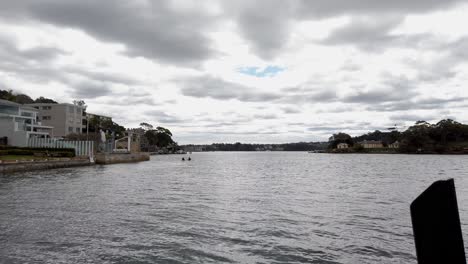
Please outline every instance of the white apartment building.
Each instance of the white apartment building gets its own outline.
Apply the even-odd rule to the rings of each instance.
[[[9,101],[0,99],[0,137],[6,137],[9,145],[22,147],[27,146],[29,137],[37,137],[44,138],[53,136],[53,126],[42,125],[42,123],[38,121],[38,113],[37,109],[19,104]]]

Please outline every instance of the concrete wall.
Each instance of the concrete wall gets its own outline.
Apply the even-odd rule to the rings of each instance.
[[[150,156],[149,153],[115,153],[109,154],[103,153],[100,153],[96,154],[95,159],[96,164],[108,164],[127,163],[138,162],[142,161],[146,161],[150,160]]]
[[[7,174],[17,172],[31,171],[38,170],[44,170],[58,168],[74,167],[81,166],[88,166],[93,164],[88,160],[84,159],[82,160],[72,160],[50,161],[42,161],[30,162],[8,163],[0,163],[0,174]]]

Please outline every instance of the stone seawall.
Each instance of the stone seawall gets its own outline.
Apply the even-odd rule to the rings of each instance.
[[[109,154],[99,153],[95,156],[95,160],[96,164],[109,164],[126,163],[130,163],[137,162],[146,161],[150,160],[150,156],[149,153],[115,153]]]
[[[82,166],[88,166],[93,164],[89,160],[85,159],[78,160],[68,160],[46,161],[23,162],[13,163],[0,163],[0,174],[12,173],[17,172],[21,172],[39,170],[43,170],[59,168],[75,167]]]

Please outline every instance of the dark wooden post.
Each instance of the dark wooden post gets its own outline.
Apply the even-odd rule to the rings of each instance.
[[[411,203],[411,215],[417,255],[419,264],[441,264],[445,263],[449,264],[466,264],[466,260],[456,195],[454,181],[452,178],[448,180],[435,182]]]

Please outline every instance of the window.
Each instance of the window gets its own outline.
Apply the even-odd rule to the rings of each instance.
[[[43,106],[42,109],[45,110],[51,110],[52,107],[50,106]]]
[[[15,115],[18,114],[19,109],[17,109],[19,108],[14,106],[0,105],[0,113],[9,114]]]
[[[52,119],[51,116],[44,116],[43,115],[42,120],[51,120]]]
[[[68,127],[68,131],[69,133],[73,133],[74,129],[73,131],[73,127]]]
[[[69,113],[75,113],[75,107],[73,106],[69,106],[68,109],[69,109]]]
[[[76,133],[80,133],[81,131],[81,129],[80,128],[76,128]]]

